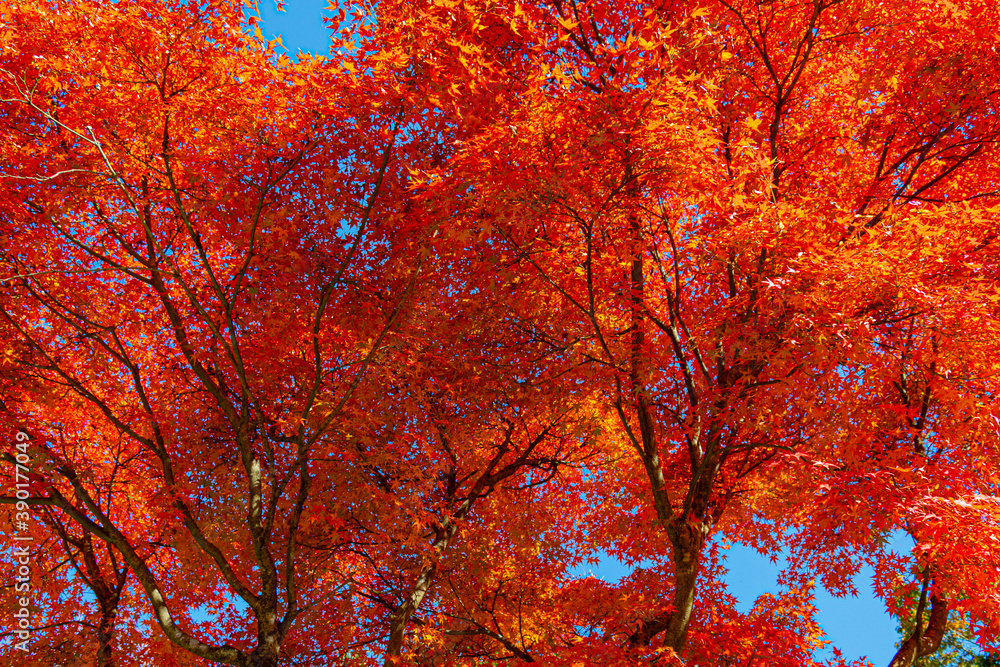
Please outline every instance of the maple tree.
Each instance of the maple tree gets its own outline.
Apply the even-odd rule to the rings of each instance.
[[[991,2],[841,0],[626,3],[610,0],[384,2],[335,10],[330,56],[290,59],[258,36],[252,5],[232,2],[1,2],[0,71],[2,393],[9,422],[31,435],[36,664],[49,664],[76,646],[94,646],[96,664],[548,664],[811,665],[823,639],[811,598],[816,584],[845,593],[862,563],[875,567],[877,592],[909,626],[890,667],[906,667],[936,653],[955,618],[966,619],[984,650],[995,650],[1000,632],[1000,560],[997,239],[1000,115],[994,38],[1000,19]],[[781,588],[740,614],[725,586],[724,549],[734,542],[788,557]],[[580,566],[606,553],[636,567],[617,585],[578,575]],[[886,540],[899,531],[913,537],[912,553],[894,554]]]
[[[21,200],[9,258],[19,274],[33,274],[7,310],[8,321],[26,345],[31,379],[42,387],[33,399],[62,417],[46,425],[66,433],[58,446],[37,445],[47,484],[41,498],[120,553],[143,590],[165,635],[174,643],[202,658],[238,664],[274,664],[296,617],[311,606],[313,564],[298,553],[298,534],[311,526],[309,451],[348,401],[402,309],[419,268],[393,262],[400,242],[383,245],[369,223],[382,191],[393,186],[388,160],[400,125],[398,116],[357,128],[356,139],[344,141],[344,124],[316,122],[319,113],[332,122],[338,101],[327,96],[321,108],[295,105],[280,80],[250,96],[239,93],[258,77],[278,78],[269,53],[245,35],[238,6],[128,7],[114,13],[99,5],[21,7],[15,16],[20,42],[11,54],[28,69],[6,69],[12,132],[37,169],[23,162],[10,195]],[[246,650],[190,632],[176,623],[223,585],[253,619],[256,638]],[[110,429],[127,443],[114,457],[89,447],[90,433]],[[189,583],[165,588],[179,573],[148,553],[156,544],[166,544]],[[50,168],[67,176],[84,174],[68,201],[52,183]],[[96,300],[71,277],[83,274],[114,298]],[[318,142],[329,142],[341,156],[314,169]],[[78,59],[69,82],[38,75],[66,69],[69,53]],[[51,70],[34,51],[42,44],[72,49],[52,54]],[[301,188],[282,187],[295,169],[307,170],[310,180]],[[374,96],[343,89],[344,101],[370,104]],[[299,227],[287,228],[282,211],[294,203]],[[45,225],[45,232],[27,241],[31,218]],[[246,521],[232,526],[226,519],[241,505]],[[216,120],[204,114],[209,106],[228,114]],[[99,491],[112,483],[122,488],[113,497]],[[285,343],[285,358],[273,355],[279,340]],[[65,107],[62,93],[82,106]],[[294,75],[314,75],[305,64]],[[275,307],[300,302],[305,309]]]

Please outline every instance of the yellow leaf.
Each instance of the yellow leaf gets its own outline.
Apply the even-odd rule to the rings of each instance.
[[[567,19],[558,18],[557,20],[564,29],[568,31],[572,31],[578,24],[578,23],[571,21]]]

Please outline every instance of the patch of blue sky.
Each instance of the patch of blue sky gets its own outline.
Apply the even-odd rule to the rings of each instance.
[[[284,3],[283,11],[279,11],[277,3],[273,0],[265,0],[258,5],[259,15],[263,23],[261,31],[264,38],[270,40],[280,37],[290,57],[297,58],[301,52],[315,56],[327,56],[331,54],[332,38],[331,26],[337,30],[348,27],[355,22],[351,16],[356,10],[371,15],[361,3],[350,4],[341,2],[340,6],[347,14],[346,22],[333,27],[332,22],[337,18],[337,10],[330,9],[337,4],[335,0],[294,0]]]
[[[277,3],[272,0],[265,0],[257,5],[263,23],[261,31],[265,39],[271,40],[281,37],[283,46],[293,55],[300,51],[316,55],[326,55],[330,49],[330,32],[323,19],[329,17],[326,0],[294,0],[286,4],[285,11],[279,11]]]
[[[887,613],[883,602],[876,597],[872,584],[874,573],[870,567],[863,566],[853,580],[856,594],[838,596],[817,584],[814,603],[817,609],[817,620],[832,643],[813,657],[819,660],[833,659],[833,647],[837,647],[848,661],[866,658],[876,666],[888,664],[895,652],[895,643],[898,639],[896,620]],[[779,592],[778,577],[785,566],[787,554],[778,554],[776,563],[769,556],[742,545],[734,545],[725,552],[727,572],[726,581],[729,592],[737,598],[737,610],[744,613],[750,609],[760,594]],[[898,553],[907,553],[913,544],[905,533],[897,533],[888,538],[887,547]]]
[[[876,667],[888,664],[895,652],[895,643],[898,639],[896,620],[887,613],[883,602],[876,597],[872,584],[874,573],[869,567],[863,567],[854,579],[856,594],[837,596],[818,584],[815,591],[816,618],[831,643],[813,656],[817,660],[828,660],[834,658],[833,647],[839,648],[845,660],[869,659]],[[736,610],[747,614],[761,594],[782,592],[777,580],[786,564],[786,554],[778,554],[775,562],[769,554],[762,554],[744,545],[734,545],[724,552],[727,571],[725,579],[728,590],[737,600]],[[644,561],[630,566],[605,553],[598,555],[598,563],[594,565],[583,564],[573,569],[572,574],[581,577],[594,577],[610,583],[617,583],[639,568],[650,568],[656,564],[652,561]],[[898,552],[909,550],[909,539],[903,533],[890,538],[889,547]]]
[[[192,621],[196,623],[210,623],[215,621],[217,617],[217,611],[213,605],[204,604],[194,608],[190,612]],[[245,613],[249,607],[244,600],[234,594],[230,594],[227,601],[236,615],[241,615]]]

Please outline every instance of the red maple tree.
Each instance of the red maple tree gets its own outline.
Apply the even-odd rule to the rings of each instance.
[[[1000,22],[992,3],[837,1],[625,4],[616,0],[386,2],[337,11],[330,57],[289,59],[261,40],[241,3],[58,1],[0,4],[0,102],[3,395],[11,426],[31,434],[31,486],[36,664],[52,664],[77,646],[93,646],[96,664],[496,664],[810,664],[823,639],[811,600],[815,584],[843,592],[863,562],[875,567],[877,592],[913,623],[890,667],[905,667],[937,651],[951,614],[966,615],[984,647],[996,647],[999,621],[997,342],[998,74],[993,36]],[[723,582],[725,546],[735,542],[789,557],[781,588],[739,614]],[[636,567],[617,585],[578,575],[576,566],[606,553]],[[17,522],[16,467],[9,465],[3,501]],[[902,530],[915,540],[911,554],[893,554],[886,539]]]

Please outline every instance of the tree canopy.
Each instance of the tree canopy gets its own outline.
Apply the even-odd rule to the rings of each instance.
[[[1000,642],[1000,241],[1000,8],[991,0],[662,0],[415,0],[331,5],[329,56],[290,58],[261,37],[254,4],[229,1],[0,0],[0,397],[3,409],[2,510],[14,550],[0,575],[4,617],[31,616],[0,645],[4,659],[32,665],[578,665],[809,666],[825,640],[812,603],[816,585],[845,592],[862,564],[874,567],[876,589],[905,629],[891,667],[928,664],[956,627],[987,656]],[[779,590],[740,613],[724,582],[724,550],[734,543],[789,556]],[[581,566],[606,553],[637,567],[617,584],[580,574]],[[886,543],[898,532],[913,537],[913,551],[895,554]]]

